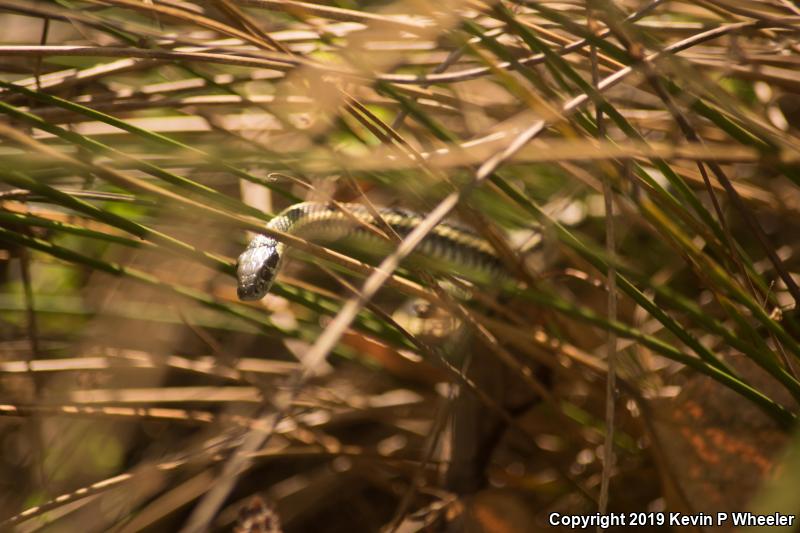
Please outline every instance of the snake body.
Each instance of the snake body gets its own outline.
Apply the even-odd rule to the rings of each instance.
[[[339,204],[312,202],[305,202],[290,206],[267,223],[266,228],[294,235],[315,242],[332,243],[342,241],[349,246],[377,256],[392,251],[392,243],[366,226],[382,227],[381,221],[376,219],[368,208],[359,204]],[[488,283],[505,275],[505,269],[489,243],[472,232],[453,224],[445,222],[438,225],[425,237],[410,258],[415,266],[456,275],[480,283]],[[267,294],[282,265],[287,245],[267,235],[257,234],[249,243],[245,251],[239,256],[237,264],[238,295],[241,300],[259,300]],[[392,208],[381,208],[376,211],[382,220],[402,239],[423,220],[423,216],[415,212]]]

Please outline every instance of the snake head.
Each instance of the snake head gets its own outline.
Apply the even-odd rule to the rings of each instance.
[[[247,248],[239,257],[237,263],[237,278],[238,282],[237,293],[240,300],[246,301],[262,299],[268,292],[277,275],[281,260],[281,255],[278,241],[259,234],[250,243]]]

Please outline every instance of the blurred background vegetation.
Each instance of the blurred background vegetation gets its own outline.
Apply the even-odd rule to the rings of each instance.
[[[547,528],[550,513],[800,511],[792,433],[800,397],[800,324],[795,313],[800,265],[800,8],[790,0],[382,1],[207,0],[0,0],[0,531],[535,531]],[[365,301],[357,300],[367,276],[381,276],[357,255],[307,244],[293,256],[268,298],[249,305],[236,299],[234,263],[251,233],[293,202],[330,199],[444,215],[490,240],[514,279],[502,286],[468,285],[404,265]]]

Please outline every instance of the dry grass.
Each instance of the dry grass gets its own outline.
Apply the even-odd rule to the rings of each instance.
[[[0,0],[0,265],[0,529],[64,531],[224,531],[256,519],[276,531],[412,531],[449,526],[470,531],[528,531],[546,527],[550,513],[677,511],[800,511],[799,502],[774,496],[796,490],[796,458],[788,454],[783,476],[760,488],[778,470],[798,411],[800,332],[794,310],[798,300],[800,181],[800,10],[789,1],[401,2],[317,4],[289,1]],[[269,297],[253,306],[236,301],[232,261],[273,212],[304,199],[402,206],[424,213],[426,221],[377,266],[343,250],[279,234],[298,252]],[[514,278],[501,286],[442,289],[431,274],[403,266],[401,259],[438,221],[457,218],[490,241]],[[438,323],[424,333],[407,310],[426,306]],[[609,367],[618,381],[607,390]]]

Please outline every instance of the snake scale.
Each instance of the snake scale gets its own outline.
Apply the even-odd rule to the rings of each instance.
[[[368,208],[359,204],[339,204],[315,202],[305,202],[290,206],[267,223],[266,228],[294,235],[313,242],[332,243],[343,241],[348,245],[375,256],[391,253],[393,243],[368,227],[384,227]],[[480,283],[489,283],[504,276],[505,269],[489,243],[471,231],[445,221],[438,225],[425,237],[410,258],[414,265],[441,273],[452,274]],[[266,295],[280,270],[286,254],[286,244],[264,234],[257,234],[249,243],[245,251],[239,256],[237,264],[238,297],[242,300],[259,300]],[[381,208],[376,210],[382,220],[402,239],[423,220],[423,215],[407,210],[394,208]]]

